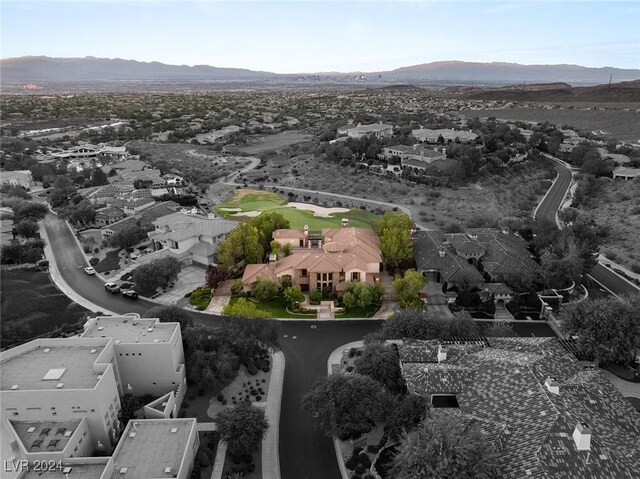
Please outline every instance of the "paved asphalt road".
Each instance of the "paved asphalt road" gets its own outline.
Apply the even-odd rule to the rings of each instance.
[[[562,203],[567,190],[571,182],[571,174],[570,170],[559,162],[554,162],[556,168],[558,172],[558,179],[536,212],[536,220],[547,218],[555,223],[555,215]],[[609,290],[618,295],[629,293],[637,294],[639,290],[622,278],[602,265],[598,264],[589,271],[591,277],[602,284]]]
[[[638,289],[622,278],[601,264],[595,265],[588,274],[597,281],[613,292],[617,295],[621,295],[627,293],[638,294]]]
[[[341,475],[337,465],[333,442],[320,432],[313,429],[312,418],[301,411],[303,397],[311,388],[318,377],[326,377],[328,357],[333,350],[346,343],[359,340],[368,333],[379,328],[381,321],[304,322],[282,322],[283,336],[280,343],[286,359],[283,398],[281,406],[280,429],[280,453],[281,473],[282,479],[340,479]]]
[[[334,322],[282,321],[281,326],[281,344],[286,360],[280,431],[280,456],[282,477],[301,479],[313,478],[331,479],[340,477],[332,441],[313,429],[310,418],[301,413],[302,397],[309,391],[316,378],[326,375],[326,362],[331,352],[338,346],[357,340],[379,327],[381,321],[338,321]],[[156,304],[144,299],[128,300],[105,291],[103,283],[98,277],[85,275],[83,268],[88,264],[66,222],[49,213],[44,222],[60,274],[69,286],[80,295],[97,305],[120,314],[131,312],[143,314]],[[217,322],[218,316],[194,313],[195,319],[210,324]],[[318,327],[311,328],[312,323]]]
[[[540,206],[537,211],[535,219],[538,220],[545,218],[555,223],[555,216],[557,211],[561,205],[571,182],[572,175],[570,170],[558,162],[554,162],[555,167],[558,172],[558,178]]]

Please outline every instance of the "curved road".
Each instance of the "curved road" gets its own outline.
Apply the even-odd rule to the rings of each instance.
[[[317,378],[326,375],[326,364],[330,353],[339,346],[357,340],[380,327],[381,321],[368,320],[350,321],[314,322],[306,321],[281,321],[281,345],[286,362],[280,424],[280,463],[283,478],[310,479],[327,479],[340,478],[332,440],[313,430],[311,419],[301,412],[302,398],[310,389]],[[83,269],[87,263],[68,224],[53,214],[48,214],[43,222],[49,237],[50,245],[60,274],[69,287],[82,297],[101,307],[119,314],[134,312],[142,315],[157,304],[141,298],[133,301],[106,292],[99,277],[85,275]],[[194,318],[200,322],[214,324],[219,317],[201,313],[193,313]]]
[[[556,223],[556,213],[562,204],[567,193],[567,191],[571,183],[572,175],[570,170],[557,160],[553,161],[558,174],[557,179],[534,212],[535,220],[546,219]]]
[[[548,157],[553,159],[558,175],[557,179],[534,212],[535,219],[538,220],[545,218],[556,223],[556,214],[563,202],[571,182],[572,177],[571,170],[562,163],[552,157]],[[640,291],[637,287],[622,277],[601,264],[596,264],[589,273],[588,275],[606,288],[610,292],[616,295],[629,294],[638,294]]]

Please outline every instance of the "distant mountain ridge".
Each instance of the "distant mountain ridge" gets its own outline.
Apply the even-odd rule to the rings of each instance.
[[[608,82],[612,75],[616,82],[640,79],[640,69],[622,69],[611,67],[596,68],[565,64],[553,65],[525,65],[513,63],[498,62],[486,63],[452,61],[450,62],[435,62],[399,68],[385,74],[404,81],[417,80],[433,80],[437,81],[449,80],[487,82],[545,82],[586,83],[599,84]]]
[[[537,83],[556,82],[591,84],[607,83],[612,75],[615,82],[640,79],[640,69],[622,69],[611,67],[594,68],[575,65],[525,65],[501,62],[487,63],[454,61],[429,63],[404,67],[389,71],[348,73],[333,72],[329,73],[316,73],[282,74],[238,68],[224,68],[205,65],[170,65],[157,62],[143,62],[131,60],[98,58],[94,57],[76,58],[55,58],[43,56],[26,56],[26,57],[0,59],[0,77],[3,83],[66,82],[135,81],[249,81],[284,80],[300,77],[312,76],[329,78],[346,79],[355,75],[365,76],[372,81],[395,82],[442,82],[516,83],[523,82]]]
[[[201,80],[263,80],[274,76],[273,74],[236,68],[222,68],[205,65],[188,66],[184,65],[169,65],[157,62],[140,62],[135,60],[109,59],[92,57],[78,58],[54,58],[43,56],[29,56],[0,60],[0,77],[4,83],[22,83],[48,81],[110,81],[117,80],[130,81],[159,80],[178,81]]]

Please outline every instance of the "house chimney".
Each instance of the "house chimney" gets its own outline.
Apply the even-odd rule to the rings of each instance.
[[[573,433],[573,437],[576,447],[578,451],[590,451],[591,430],[589,426],[586,422],[579,422],[576,426]]]
[[[447,358],[448,348],[444,347],[440,344],[438,346],[438,350],[437,357],[438,363],[444,362]]]
[[[344,228],[348,228],[349,226],[349,219],[347,218],[342,218],[341,221],[341,227]]]
[[[446,256],[446,253],[444,249],[440,249],[442,250],[439,250],[439,255],[442,259],[443,258]]]
[[[545,382],[545,386],[549,392],[553,393],[554,394],[559,395],[559,383],[555,377],[548,376]]]

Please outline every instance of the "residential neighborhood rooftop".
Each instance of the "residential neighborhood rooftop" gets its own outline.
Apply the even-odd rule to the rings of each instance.
[[[165,477],[175,477],[178,473],[185,454],[192,451],[186,451],[189,436],[196,431],[197,425],[196,419],[163,419],[159,420],[133,420],[128,423],[113,455],[115,466],[111,479],[153,479]]]
[[[142,343],[169,342],[179,328],[179,323],[162,323],[157,319],[139,318],[125,317],[127,316],[115,317],[108,316],[104,317],[91,318],[85,323],[82,337],[87,338],[113,338],[116,342],[129,343]]]
[[[63,451],[82,419],[75,420],[55,421],[9,421],[27,452],[50,452]]]
[[[495,440],[501,477],[513,478],[522,477],[636,477],[640,466],[640,415],[598,369],[587,369],[554,338],[488,338],[487,347],[471,344],[446,345],[446,357],[439,362],[433,360],[434,341],[423,342],[426,354],[424,363],[406,362],[407,357],[416,359],[415,350],[419,348],[420,341],[413,340],[399,347],[403,374],[410,392],[430,398],[434,395],[454,395],[459,406],[458,413],[482,422],[482,429],[499,427],[502,431]]]
[[[55,340],[35,340],[22,347],[23,353],[2,358],[1,364],[2,372],[0,383],[1,390],[30,390],[71,389],[93,389],[99,380],[99,375],[94,369],[94,364],[108,341],[103,342],[103,346],[95,345],[96,341],[82,342],[75,340],[73,345],[67,341],[62,343]],[[18,348],[14,348],[3,355],[15,354]]]

